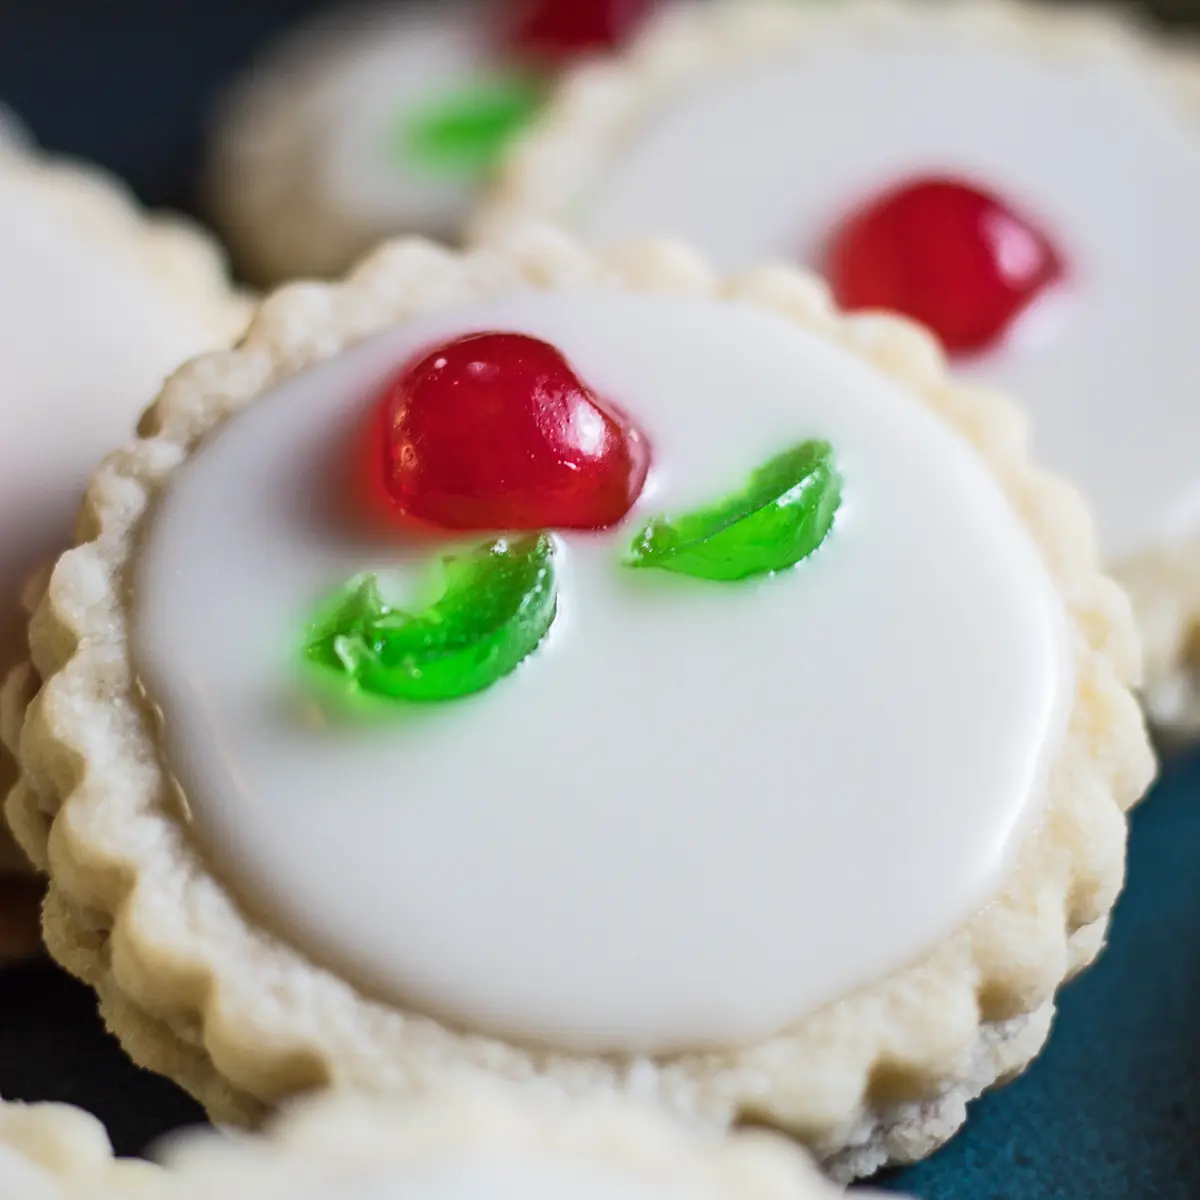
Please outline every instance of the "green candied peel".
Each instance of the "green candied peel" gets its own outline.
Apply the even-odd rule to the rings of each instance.
[[[833,450],[827,442],[814,440],[792,447],[754,472],[745,490],[716,505],[673,519],[662,517],[652,519],[635,538],[626,564],[635,568],[654,568],[716,581],[733,581],[788,569],[817,551],[829,533],[842,500],[842,479],[836,467]]]
[[[375,575],[362,576],[351,582],[308,629],[303,652],[306,662],[339,678],[354,692],[387,699],[425,702],[449,700],[480,692],[512,672],[542,641],[557,615],[557,591],[553,538],[545,534],[498,540],[467,555],[443,560],[445,583],[441,598],[424,611],[413,615],[392,607],[383,599]]]
[[[487,171],[496,163],[512,138],[529,124],[543,102],[544,90],[535,80],[517,74],[480,81],[443,95],[413,115],[408,115],[401,121],[394,148],[403,160],[433,173],[457,177],[470,177]]]

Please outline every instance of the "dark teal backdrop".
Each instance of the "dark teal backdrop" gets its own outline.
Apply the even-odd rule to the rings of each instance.
[[[884,1182],[926,1200],[1194,1200],[1200,1196],[1200,763],[1199,752],[1168,765],[1162,782],[1134,817],[1128,889],[1115,918],[1110,948],[1098,966],[1064,993],[1058,1022],[1045,1054],[1021,1080],[977,1103],[966,1131],[932,1160]],[[206,112],[218,89],[284,24],[316,6],[315,0],[63,0],[0,0],[0,97],[20,112],[46,146],[99,161],[126,177],[148,203],[189,207]],[[129,1065],[100,1027],[90,994],[46,965],[0,972],[0,1093],[8,1098],[70,1100],[104,1119],[120,1152],[133,1153],[172,1127],[202,1119],[199,1110],[172,1086]],[[1162,0],[1158,12],[1176,19],[1200,11],[1200,0]]]

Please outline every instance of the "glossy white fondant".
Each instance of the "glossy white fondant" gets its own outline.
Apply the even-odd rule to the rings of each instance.
[[[777,315],[718,301],[579,293],[523,296],[413,320],[283,384],[228,423],[173,479],[147,531],[136,575],[133,645],[141,681],[163,713],[166,761],[188,800],[194,829],[227,879],[298,946],[385,999],[475,1028],[574,1049],[655,1052],[760,1039],[912,960],[973,915],[994,891],[1039,802],[1074,693],[1064,615],[1030,538],[974,451],[914,398],[852,356]],[[656,453],[651,488],[621,530],[560,539],[561,614],[546,643],[510,677],[473,699],[362,722],[322,706],[294,669],[301,632],[315,605],[357,572],[377,568],[397,601],[412,600],[430,551],[372,544],[339,526],[330,509],[341,445],[391,374],[438,342],[485,329],[523,332],[555,343],[587,383],[622,406],[645,430]],[[831,440],[847,485],[831,539],[795,571],[740,586],[624,569],[619,563],[640,519],[721,498],[782,447],[813,436]]]

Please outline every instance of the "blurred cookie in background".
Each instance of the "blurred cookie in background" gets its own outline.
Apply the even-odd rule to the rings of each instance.
[[[417,233],[455,241],[478,199],[479,188],[507,143],[539,111],[551,79],[563,64],[610,51],[625,43],[639,28],[657,0],[416,0],[416,2],[339,8],[296,30],[230,91],[216,123],[206,182],[210,208],[233,248],[239,268],[255,281],[274,282],[293,275],[333,276],[380,240],[392,234]]]

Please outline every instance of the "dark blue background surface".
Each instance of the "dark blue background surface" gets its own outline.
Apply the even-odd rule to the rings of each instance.
[[[1110,947],[1098,966],[1064,992],[1058,1021],[1046,1052],[1021,1080],[977,1102],[966,1131],[932,1160],[886,1180],[885,1186],[929,1200],[1193,1200],[1200,1195],[1200,934],[1200,752],[1170,763],[1159,786],[1134,817],[1128,889],[1116,915]],[[0,0],[0,97],[22,113],[45,146],[102,162],[125,176],[148,203],[189,207],[206,110],[219,89],[282,24],[317,5],[315,0],[124,0]],[[99,1025],[90,993],[45,964],[0,972],[0,1093],[10,1098],[65,1100],[82,1105],[104,1118],[120,1152],[137,1152],[164,1131],[202,1118],[198,1109],[171,1085],[130,1066]],[[1199,0],[1160,0],[1160,14],[1200,13]]]

